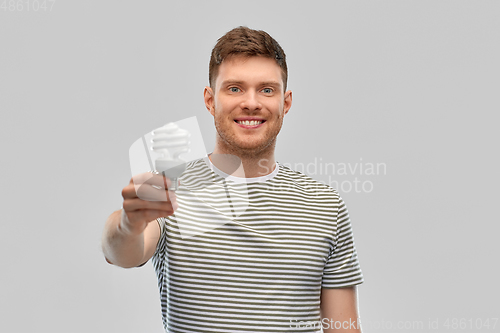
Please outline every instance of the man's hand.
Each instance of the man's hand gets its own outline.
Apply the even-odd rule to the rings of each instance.
[[[102,243],[103,252],[107,261],[122,267],[136,267],[148,261],[154,253],[160,236],[160,226],[155,222],[157,218],[172,215],[177,207],[175,193],[167,190],[170,180],[160,175],[149,173],[143,173],[133,177],[128,185],[122,190],[123,202],[123,209],[111,214],[106,223],[103,234]]]
[[[135,176],[131,179],[129,184],[122,190],[123,204],[123,212],[121,216],[120,228],[125,232],[136,235],[141,234],[146,228],[148,224],[160,217],[164,217],[172,215],[177,208],[176,198],[174,192],[167,190],[170,183],[169,179],[157,174],[148,173],[144,173]]]

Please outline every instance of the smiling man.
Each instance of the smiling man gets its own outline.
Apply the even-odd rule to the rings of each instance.
[[[204,89],[204,104],[213,116],[217,135],[213,153],[203,159],[191,162],[181,178],[181,185],[176,195],[164,189],[169,181],[158,175],[147,174],[136,177],[123,190],[123,209],[115,212],[108,219],[103,236],[103,249],[108,262],[124,267],[140,266],[151,258],[157,273],[165,332],[321,332],[359,332],[356,287],[363,279],[356,253],[349,216],[344,202],[334,189],[282,165],[275,160],[276,139],[292,103],[292,93],[287,88],[287,69],[285,53],[277,42],[265,32],[239,26],[220,38],[212,51],[209,68],[209,86]],[[184,238],[181,232],[181,218],[189,221],[189,230],[205,230]],[[138,188],[142,191],[141,198],[137,196]],[[211,224],[217,227],[204,228]]]
[[[285,85],[282,72],[275,59],[261,56],[233,53],[226,57],[219,67],[212,67],[216,78],[211,80],[211,87],[206,87],[204,93],[206,107],[213,116],[217,133],[214,154],[229,154],[240,157],[243,163],[246,177],[251,178],[270,173],[275,167],[274,153],[277,136],[283,123],[283,118],[290,108],[292,103],[292,91],[285,91]]]

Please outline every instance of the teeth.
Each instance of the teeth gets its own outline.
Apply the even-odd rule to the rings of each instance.
[[[238,123],[243,125],[252,126],[257,125],[262,123],[262,121],[258,121],[254,120],[250,121],[246,120],[247,121],[237,121]]]

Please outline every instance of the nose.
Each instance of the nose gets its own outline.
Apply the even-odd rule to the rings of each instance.
[[[260,104],[258,93],[252,90],[248,90],[242,97],[243,98],[241,102],[240,107],[244,110],[252,111],[255,110],[260,110],[262,107],[261,102]]]

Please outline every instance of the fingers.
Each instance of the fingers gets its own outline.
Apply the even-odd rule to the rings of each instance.
[[[171,181],[161,175],[149,173],[143,173],[133,177],[127,186],[122,190],[123,202],[123,213],[126,218],[122,217],[123,224],[127,230],[138,233],[143,231],[147,224],[155,220],[160,217],[166,217],[172,215],[178,207],[175,192],[166,190]]]
[[[170,179],[167,178],[160,174],[156,174],[148,172],[147,173],[143,173],[133,176],[131,181],[137,186],[139,186],[143,184],[147,184],[154,185],[157,187],[162,188],[168,188],[168,187],[171,183]]]
[[[121,217],[120,228],[124,233],[136,235],[142,234],[149,224],[153,222],[157,219],[162,217],[166,217],[172,214],[172,211],[156,210],[139,210],[126,212],[123,208]]]
[[[139,198],[124,200],[123,204],[123,208],[127,213],[132,212],[143,210],[161,211],[169,215],[173,214],[176,208],[177,204],[176,202],[148,201],[143,200]],[[161,215],[164,216],[166,215]]]
[[[171,183],[169,179],[157,174],[148,173],[144,173],[134,176],[131,180],[128,186],[125,187],[122,191],[122,195],[124,199],[128,199],[139,198],[148,201],[169,201],[173,197],[175,197],[174,192],[165,190]]]
[[[166,190],[162,188],[156,188],[155,185],[145,184],[143,184],[139,186],[134,186],[134,187],[137,197],[143,200],[148,201],[165,201],[165,202],[169,201],[169,191]]]
[[[167,217],[174,214],[174,213],[177,208],[177,202],[171,202],[147,201],[137,198],[133,199],[128,199],[123,201],[122,220],[122,226],[127,230],[135,234],[138,234],[142,232],[150,222],[154,221],[158,218],[163,217]]]
[[[138,210],[140,211],[128,212],[126,213],[130,221],[143,221],[147,223],[154,221],[158,218],[165,217],[166,217],[173,214],[160,210]]]

